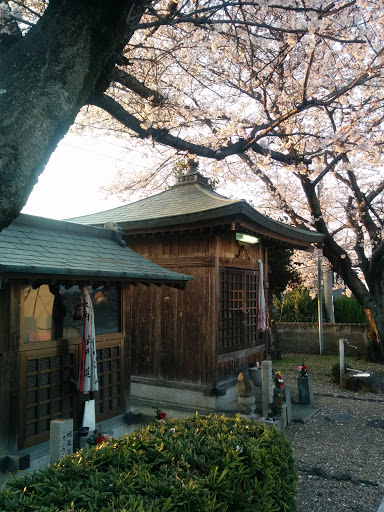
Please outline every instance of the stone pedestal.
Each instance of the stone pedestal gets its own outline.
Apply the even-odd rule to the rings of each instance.
[[[274,420],[269,418],[259,419],[256,421],[263,424],[267,426],[274,426],[283,433],[285,432],[285,426],[284,421],[282,417],[279,418]]]
[[[73,419],[58,419],[50,422],[50,463],[53,464],[60,458],[64,455],[69,455],[73,453]]]
[[[297,378],[299,397],[299,405],[308,405],[313,406],[314,402],[313,395],[313,386],[312,379],[309,375],[309,377],[299,377]]]

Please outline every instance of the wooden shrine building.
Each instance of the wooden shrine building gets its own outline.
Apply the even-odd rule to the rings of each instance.
[[[22,214],[0,234],[0,470],[5,470],[7,455],[49,439],[50,420],[73,417],[75,430],[81,426],[82,412],[82,397],[76,386],[79,373],[79,362],[84,321],[78,311],[81,293],[80,286],[87,285],[92,298],[95,320],[97,363],[100,390],[94,393],[97,422],[129,412],[129,351],[126,345],[126,320],[131,314],[131,289],[140,286],[147,290],[154,284],[157,290],[166,283],[168,290],[184,288],[191,276],[178,274],[146,260],[126,247],[119,230],[103,229]]]
[[[170,404],[210,410],[222,409],[233,397],[230,393],[238,373],[251,362],[262,361],[265,352],[267,332],[259,332],[257,322],[259,304],[257,298],[259,280],[262,279],[266,296],[268,288],[268,252],[278,248],[309,250],[313,244],[321,243],[323,236],[306,229],[300,229],[281,223],[261,214],[244,200],[231,200],[215,192],[208,184],[208,180],[197,171],[197,165],[191,165],[189,173],[179,177],[176,184],[168,190],[136,202],[95,214],[73,219],[73,222],[101,226],[108,222],[118,223],[128,246],[142,256],[168,269],[192,275],[194,279],[183,293],[176,289],[139,286],[129,290],[125,322],[130,344],[132,398],[150,401],[154,404]],[[259,259],[263,265],[263,276],[259,275]]]

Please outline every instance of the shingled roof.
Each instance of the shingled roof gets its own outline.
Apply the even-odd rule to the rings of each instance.
[[[231,216],[239,216],[253,223],[257,232],[257,226],[261,229],[263,234],[272,237],[283,236],[292,240],[292,245],[306,245],[314,243],[321,243],[323,235],[308,229],[298,228],[277,221],[262,214],[243,200],[232,200],[215,192],[208,184],[208,180],[199,173],[196,171],[180,177],[176,185],[165,191],[151,196],[144,199],[109,210],[89,215],[68,219],[72,222],[97,226],[103,225],[107,222],[116,222],[126,232],[142,229],[163,228],[179,225],[185,227],[189,224],[201,221],[208,221]]]
[[[125,246],[118,231],[110,229],[104,229],[67,222],[21,214],[12,224],[0,233],[0,277],[21,277],[26,275],[59,276],[63,279],[104,279],[130,282],[155,283],[165,283],[171,286],[181,286],[194,277],[168,270],[147,260]]]

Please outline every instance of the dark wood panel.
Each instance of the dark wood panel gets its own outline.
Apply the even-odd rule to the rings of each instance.
[[[212,384],[216,379],[216,322],[212,322],[217,310],[215,281],[213,277],[215,271],[213,267],[189,269],[189,273],[196,278],[188,283],[186,290],[179,290],[165,286],[145,288],[141,285],[132,289],[128,299],[132,302],[129,309],[130,325],[126,326],[131,342],[131,370],[133,375],[200,384]],[[185,272],[184,268],[177,268],[176,271]]]
[[[96,420],[97,422],[117,416],[125,411],[125,395],[124,340],[122,339],[117,339],[113,340],[98,342],[96,350],[97,354],[97,361],[99,385],[99,391],[94,393],[96,413]]]
[[[256,347],[252,350],[246,351],[241,351],[233,353],[231,358],[229,359],[230,356],[220,357],[219,362],[219,381],[224,381],[230,378],[237,377],[240,372],[247,370],[249,363],[261,362],[264,357],[264,345]]]

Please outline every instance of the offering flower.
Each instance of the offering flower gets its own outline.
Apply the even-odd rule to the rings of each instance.
[[[166,413],[157,408],[156,410],[155,408],[155,416],[157,420],[161,421],[165,421],[166,415]]]
[[[283,388],[285,387],[284,382],[283,376],[281,371],[277,371],[273,373],[273,378],[275,385],[275,387],[278,389]]]
[[[298,366],[297,369],[299,372],[299,376],[302,377],[308,377],[308,371],[307,366],[304,365],[304,361],[302,364],[303,365]]]

